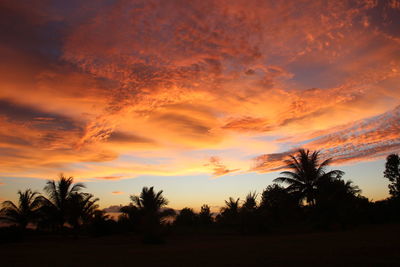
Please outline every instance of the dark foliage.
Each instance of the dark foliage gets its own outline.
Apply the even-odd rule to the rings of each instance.
[[[76,236],[83,234],[101,236],[113,234],[140,235],[143,242],[149,244],[159,244],[164,242],[166,233],[195,234],[193,235],[235,233],[247,234],[278,232],[282,233],[312,231],[341,230],[351,228],[361,224],[375,223],[395,223],[400,221],[399,173],[399,157],[395,154],[388,156],[384,175],[390,182],[389,189],[391,197],[385,200],[372,202],[361,195],[361,190],[351,182],[342,179],[344,172],[337,170],[327,170],[330,159],[320,162],[320,153],[300,149],[295,155],[291,155],[286,162],[289,170],[273,181],[287,183],[287,188],[275,183],[266,187],[259,202],[257,192],[250,192],[242,202],[239,198],[230,197],[215,218],[208,205],[203,205],[199,213],[188,207],[183,209],[176,215],[174,210],[167,208],[168,201],[163,195],[163,191],[155,191],[153,187],[144,187],[139,195],[130,195],[131,203],[120,208],[121,214],[117,221],[112,219],[103,211],[98,209],[98,200],[92,194],[81,192],[85,185],[78,183],[74,184],[72,177],[66,177],[61,174],[58,181],[48,181],[45,187],[46,197],[30,190],[18,191],[18,203],[7,201],[3,202],[0,212],[0,219],[12,226],[0,228],[0,242],[9,242],[21,240],[29,232],[35,231],[40,234],[47,233],[59,233]]]
[[[240,205],[239,203],[240,199],[238,197],[236,200],[230,196],[229,200],[225,201],[225,207],[221,208],[221,212],[217,215],[216,219],[218,223],[224,226],[237,229],[240,225],[240,218],[239,213],[240,209]]]
[[[299,198],[297,194],[293,193],[288,193],[290,192],[278,184],[274,184],[268,186],[263,192],[261,198],[260,208],[260,212],[262,217],[264,227],[266,228],[279,226],[286,225],[298,220],[301,212],[299,202]]]
[[[390,183],[388,186],[390,195],[394,198],[400,198],[400,158],[398,154],[392,154],[387,157],[385,166],[384,177],[388,179]]]
[[[58,181],[53,180],[49,180],[46,185],[44,189],[48,196],[48,198],[43,197],[42,200],[43,204],[42,213],[47,217],[45,222],[42,224],[50,226],[53,228],[63,229],[64,225],[68,220],[73,221],[77,220],[77,218],[71,218],[74,216],[80,216],[75,214],[72,217],[70,212],[77,212],[76,209],[80,209],[72,206],[75,205],[80,205],[77,203],[83,199],[77,194],[85,187],[82,183],[73,184],[73,177],[66,177],[61,173]]]
[[[15,224],[21,228],[25,229],[29,223],[33,223],[37,221],[39,216],[39,209],[41,204],[41,200],[40,196],[38,192],[32,192],[29,188],[23,192],[18,190],[19,200],[17,205],[10,201],[4,201],[2,204],[3,207],[0,211],[0,221],[4,221],[13,224]]]
[[[143,243],[153,244],[164,243],[163,234],[163,228],[166,218],[175,214],[174,210],[166,208],[165,207],[168,203],[167,199],[162,195],[163,191],[155,192],[153,187],[144,187],[141,192],[139,196],[133,195],[130,197],[132,201],[131,207],[136,207],[138,216],[140,230],[143,234]]]
[[[199,215],[198,213],[199,219],[199,224],[202,226],[208,226],[212,224],[214,222],[211,211],[210,212],[210,207],[207,205],[203,205],[201,208]]]
[[[292,171],[285,171],[281,173],[282,176],[275,179],[274,182],[283,183],[288,184],[287,190],[291,193],[295,194],[301,198],[306,200],[310,205],[315,205],[316,198],[316,194],[318,187],[318,183],[324,180],[331,180],[339,178],[345,173],[339,170],[326,171],[326,167],[331,163],[331,159],[327,159],[320,163],[320,155],[319,151],[310,152],[309,150],[299,149],[296,155],[289,155],[290,159],[286,160],[287,168]]]
[[[109,217],[104,211],[100,210],[95,210],[92,218],[90,223],[89,230],[90,233],[95,236],[101,236],[113,234],[118,232],[119,226],[117,222]]]
[[[183,208],[176,217],[174,222],[176,226],[193,226],[197,225],[198,221],[198,215],[190,208]]]

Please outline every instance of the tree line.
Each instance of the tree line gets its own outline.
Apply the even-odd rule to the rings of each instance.
[[[58,180],[48,180],[44,189],[44,195],[29,189],[18,192],[18,203],[3,201],[0,213],[0,220],[13,225],[0,233],[22,234],[27,231],[34,231],[42,233],[70,233],[76,237],[81,234],[100,235],[122,233],[135,233],[140,235],[144,243],[162,243],[167,233],[210,233],[214,234],[236,232],[246,234],[278,232],[288,232],[348,229],[364,223],[383,223],[400,221],[400,158],[396,153],[387,156],[384,176],[389,182],[389,198],[373,202],[361,195],[361,190],[351,182],[343,179],[344,172],[339,170],[328,170],[331,159],[321,161],[320,152],[300,149],[286,160],[286,169],[260,195],[260,202],[256,192],[250,192],[243,201],[230,197],[218,214],[211,213],[209,205],[203,205],[197,214],[192,208],[184,208],[178,212],[167,207],[168,201],[161,191],[155,191],[153,187],[144,187],[139,195],[130,195],[131,203],[120,208],[121,214],[117,220],[111,219],[97,204],[99,200],[89,193],[83,192],[85,185],[81,183],[74,183],[72,177],[66,177],[61,174]]]

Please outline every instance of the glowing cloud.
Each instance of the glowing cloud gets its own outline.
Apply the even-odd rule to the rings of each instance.
[[[367,160],[381,157],[399,148],[400,67],[400,22],[398,1],[195,1],[129,0],[88,2],[74,1],[60,5],[49,5],[46,0],[33,4],[6,0],[0,4],[0,24],[3,29],[0,48],[0,176],[46,178],[63,171],[84,179],[114,180],[145,175],[179,175],[209,173],[219,176],[242,170],[273,171],[282,168],[282,158],[299,146],[320,150],[336,159],[336,163]]]
[[[116,195],[125,194],[125,192],[119,191],[114,191],[112,192],[111,193],[111,194]]]

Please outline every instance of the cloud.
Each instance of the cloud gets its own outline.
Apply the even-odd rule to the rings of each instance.
[[[118,180],[122,178],[124,176],[104,176],[102,177],[96,177],[93,179],[106,180]]]
[[[295,148],[302,146],[325,151],[335,157],[337,163],[372,159],[397,149],[396,120],[396,108],[400,103],[400,39],[397,1],[311,1],[306,3],[293,1],[198,1],[183,4],[179,1],[122,1],[71,2],[61,5],[49,5],[47,0],[33,3],[1,2],[0,80],[0,176],[45,178],[62,170],[83,179],[117,180],[144,175],[179,175],[210,173],[218,176],[245,169],[251,158],[257,157],[255,168],[260,171],[279,170],[283,158]],[[204,158],[210,158],[209,162],[204,167]],[[222,156],[223,162],[211,154]]]
[[[240,169],[229,169],[222,163],[220,158],[215,156],[213,156],[209,158],[209,163],[205,164],[205,166],[210,166],[213,171],[213,175],[216,176],[220,176],[235,172],[239,170]]]
[[[313,150],[321,150],[322,158],[333,158],[333,163],[337,164],[341,164],[364,161],[385,157],[391,153],[397,153],[400,148],[400,105],[394,109],[380,115],[337,127],[327,130],[323,133],[315,133],[310,136],[303,136],[306,140],[299,139],[298,137],[292,140],[300,146]],[[284,153],[267,154],[259,156],[255,158],[255,165],[253,169],[259,171],[276,171],[285,167],[284,161],[289,154],[295,153],[295,149]]]
[[[111,133],[107,141],[117,143],[152,143],[152,140],[147,138],[138,136],[131,134],[120,132],[118,132],[114,131],[116,132]]]
[[[125,194],[125,192],[119,191],[114,191],[110,193],[114,194],[112,195],[116,195]]]

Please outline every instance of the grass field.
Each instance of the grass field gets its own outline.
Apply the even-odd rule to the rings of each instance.
[[[349,231],[338,232],[283,235],[247,236],[233,235],[209,236],[171,236],[165,245],[142,245],[137,238],[128,236],[112,236],[97,238],[82,237],[76,240],[71,237],[64,238],[58,237],[48,237],[40,239],[33,237],[21,242],[4,244],[0,245],[0,266],[305,266],[400,266],[400,225],[373,225]]]

